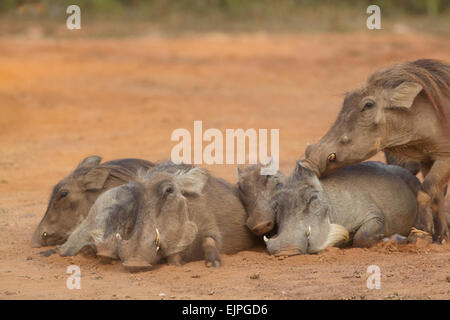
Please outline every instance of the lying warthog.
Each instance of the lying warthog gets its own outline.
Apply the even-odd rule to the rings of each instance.
[[[261,171],[262,165],[258,164],[237,168],[239,196],[243,204],[248,216],[246,223],[247,227],[256,235],[260,236],[269,232],[274,228],[275,222],[275,214],[272,207],[273,198],[277,191],[281,189],[288,178],[279,171],[273,175],[261,175]]]
[[[418,194],[419,212],[417,227],[431,233],[436,241],[442,241],[447,234],[448,229],[443,207],[444,197],[444,190],[450,178],[450,125],[448,119],[450,115],[450,65],[434,60],[423,59],[417,61],[400,63],[375,72],[368,80],[365,86],[347,93],[341,110],[333,126],[318,143],[307,147],[305,164],[319,175],[326,175],[339,168],[368,159],[379,151],[386,151],[398,157],[420,162],[424,180]]]
[[[64,245],[59,247],[61,255],[73,255],[86,245],[96,247],[98,255],[121,259],[125,268],[130,271],[136,271],[148,269],[166,257],[170,263],[179,264],[186,261],[205,259],[207,266],[220,266],[221,262],[219,252],[228,254],[247,249],[256,244],[257,240],[245,226],[246,213],[239,199],[237,189],[228,182],[212,176],[204,169],[186,165],[178,165],[168,162],[155,167],[136,181],[111,189],[98,198],[84,223],[75,230]]]
[[[419,162],[406,160],[405,158],[398,157],[388,152],[385,152],[385,155],[386,163],[391,165],[395,165],[403,167],[409,171],[414,175],[417,175],[420,171],[421,167]]]
[[[241,189],[245,194],[253,193],[252,198],[260,198],[257,194],[270,193],[261,202],[260,207],[265,213],[261,219],[259,212],[251,211],[252,220],[259,224],[272,218],[277,225],[278,235],[269,239],[265,238],[269,253],[283,255],[318,252],[326,247],[351,242],[355,246],[369,246],[381,238],[396,234],[407,236],[416,218],[417,210],[416,194],[420,186],[418,179],[405,169],[397,166],[386,165],[376,162],[365,162],[339,170],[331,175],[319,180],[314,173],[299,163],[291,177],[282,179],[282,186],[274,189],[265,184],[260,180],[249,189],[243,190],[248,185],[250,175],[260,174],[258,166],[248,167],[240,179]]]
[[[110,161],[100,164],[101,158],[98,156],[91,156],[84,159],[77,167],[77,168],[55,186],[52,192],[48,206],[45,214],[33,235],[32,240],[32,247],[38,247],[64,243],[70,234],[85,218],[98,196],[106,190],[130,181],[136,174],[139,169],[148,169],[154,166],[154,163],[139,159],[121,159]]]

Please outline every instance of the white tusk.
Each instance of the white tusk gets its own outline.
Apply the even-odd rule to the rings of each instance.
[[[306,234],[308,237],[310,236],[311,232],[311,226],[308,226],[308,230]]]
[[[156,238],[156,251],[158,252],[160,248],[160,234],[158,229],[156,228],[155,227],[157,237]]]
[[[264,242],[266,242],[267,243],[269,239],[268,240],[267,236],[264,236],[263,238]]]

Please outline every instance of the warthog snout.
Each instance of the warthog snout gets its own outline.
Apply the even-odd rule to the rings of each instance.
[[[259,235],[263,235],[271,231],[274,227],[274,222],[269,220],[268,220],[260,223],[259,223],[251,228],[251,230],[254,234]]]
[[[301,250],[297,248],[285,248],[287,249],[283,249],[273,254],[273,255],[278,257],[279,256],[289,256],[298,255],[302,254]]]
[[[144,260],[139,258],[132,258],[123,262],[123,265],[126,270],[130,272],[140,272],[147,271],[152,269],[152,265],[148,263]]]
[[[266,244],[266,247],[269,253],[270,254],[276,256],[290,256],[303,254],[307,252],[307,243],[306,239],[284,239],[282,235],[281,238],[278,234],[277,236],[270,238],[264,236],[264,240]],[[300,240],[297,246],[296,240]],[[303,246],[305,248],[299,248]]]

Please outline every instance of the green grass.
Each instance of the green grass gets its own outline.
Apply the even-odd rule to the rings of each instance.
[[[174,34],[196,32],[336,32],[366,31],[365,22],[367,18],[366,9],[369,4],[378,4],[381,8],[382,28],[387,31],[400,22],[412,30],[446,34],[450,34],[450,1],[438,0],[401,0],[397,1],[387,0],[342,0],[338,1],[326,0],[146,0],[43,0],[39,1],[13,0],[0,0],[0,34],[6,35],[27,33],[31,28],[38,28],[45,35],[67,34],[64,28],[67,15],[64,11],[69,4],[77,4],[81,7],[82,21],[82,29],[79,33],[72,32],[71,35],[94,36],[117,36],[140,35],[155,33]]]

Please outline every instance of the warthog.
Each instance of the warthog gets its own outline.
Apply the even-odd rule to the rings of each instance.
[[[130,181],[136,174],[139,169],[149,169],[155,165],[151,162],[139,159],[121,159],[110,161],[100,164],[101,157],[97,156],[91,156],[86,158],[79,164],[75,170],[57,184],[53,189],[47,209],[45,214],[34,233],[32,239],[32,247],[39,247],[64,243],[70,234],[86,217],[91,207],[94,203],[98,196],[106,190]]]
[[[351,244],[356,247],[367,247],[384,238],[396,234],[404,236],[408,235],[415,221],[418,209],[416,198],[420,185],[418,179],[405,169],[397,166],[385,165],[378,162],[365,162],[347,167],[319,180],[316,174],[298,162],[293,174],[282,189],[275,195],[273,207],[277,213],[276,218],[278,226],[277,235],[269,239],[265,238],[269,253],[277,255],[288,255],[304,253],[317,253],[329,246],[337,246]]]
[[[248,199],[250,204],[259,199],[258,209],[249,211],[249,219],[255,224],[264,226],[264,233],[273,232],[268,226],[277,226],[272,230],[278,230],[278,236],[267,241],[269,253],[278,254],[311,253],[328,246],[352,240],[353,246],[368,246],[382,237],[396,234],[407,235],[416,217],[417,209],[416,194],[420,187],[420,181],[407,170],[401,167],[374,162],[364,162],[340,170],[324,178],[319,181],[314,173],[299,163],[292,177],[286,177],[279,171],[275,176],[276,184],[270,182],[271,177],[262,176],[258,178],[260,171],[259,165],[245,167],[239,171],[239,188],[243,195],[244,207]],[[305,242],[298,246],[295,241],[305,240],[300,237],[305,229],[310,233],[314,232],[313,245],[305,251]]]
[[[125,268],[130,271],[147,270],[166,257],[170,263],[179,264],[185,261],[205,259],[207,266],[221,266],[220,252],[227,254],[250,248],[256,244],[257,240],[245,226],[246,213],[239,199],[237,189],[228,182],[212,176],[204,169],[186,165],[178,165],[168,162],[155,167],[135,181],[107,191],[100,197],[92,208],[86,221],[74,231],[65,244],[59,247],[61,255],[74,255],[85,246],[91,246],[97,249],[97,255],[122,260]]]
[[[271,206],[273,197],[278,190],[282,188],[287,179],[285,175],[278,171],[275,175],[260,175],[261,165],[250,165],[252,166],[241,167],[237,167],[238,179],[238,184],[239,196],[248,215],[246,223],[247,227],[255,234],[260,236],[267,233],[273,229],[275,221],[275,215],[272,207]]]
[[[346,94],[341,111],[332,127],[318,143],[307,147],[305,154],[307,166],[319,175],[326,175],[341,167],[368,159],[379,151],[384,150],[398,157],[419,162],[424,178],[421,189],[418,194],[419,212],[417,227],[432,234],[435,241],[442,242],[448,231],[444,208],[444,190],[450,178],[450,125],[448,120],[450,112],[450,65],[434,60],[423,59],[412,62],[399,63],[378,71],[373,74],[362,88],[354,90]]]

